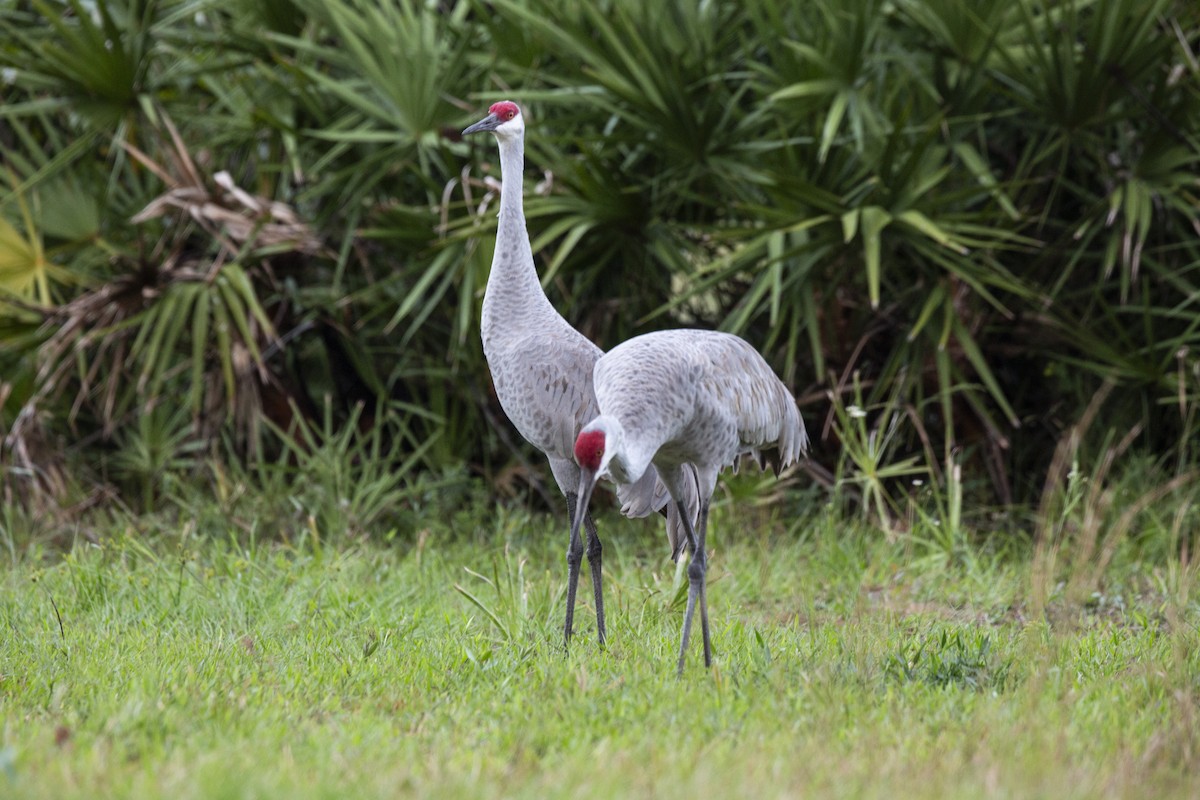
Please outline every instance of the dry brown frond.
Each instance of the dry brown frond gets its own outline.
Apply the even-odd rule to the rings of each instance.
[[[62,449],[52,445],[45,421],[45,414],[31,402],[25,404],[7,431],[0,431],[4,436],[0,441],[0,500],[7,505],[18,505],[39,514],[52,513],[58,509],[60,499],[66,497],[68,485]],[[8,384],[0,382],[0,406],[12,390]]]
[[[163,150],[163,163],[159,163],[134,145],[121,141],[129,155],[161,179],[168,188],[130,220],[136,224],[174,213],[197,224],[222,246],[222,258],[232,257],[242,250],[256,247],[281,248],[306,254],[323,252],[323,246],[312,230],[288,204],[251,194],[237,185],[230,174],[222,169],[207,179],[189,152],[170,119],[164,114],[163,119],[171,144]]]

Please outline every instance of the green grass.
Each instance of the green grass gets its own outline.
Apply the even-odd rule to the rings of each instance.
[[[1100,593],[1073,604],[1053,585],[1044,614],[1031,608],[1031,548],[1017,544],[1000,554],[971,543],[949,554],[926,550],[903,537],[889,545],[878,533],[823,510],[796,527],[800,537],[743,504],[716,508],[709,594],[717,664],[706,672],[695,641],[683,681],[673,675],[683,598],[657,525],[603,516],[610,647],[598,650],[586,576],[571,652],[560,647],[566,529],[558,520],[502,510],[483,521],[431,519],[428,531],[388,543],[346,541],[335,546],[188,537],[170,524],[141,521],[151,532],[107,532],[100,547],[81,540],[62,557],[10,544],[0,583],[1,796],[10,797],[349,797],[746,796],[883,797],[1191,797],[1200,760],[1198,606],[1187,595],[1192,573],[1175,562],[1142,564],[1131,544],[1113,561]]]

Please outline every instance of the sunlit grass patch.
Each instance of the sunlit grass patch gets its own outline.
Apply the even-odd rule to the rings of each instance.
[[[1053,615],[1028,618],[1030,549],[939,564],[915,555],[911,546],[822,512],[805,519],[806,535],[796,538],[778,520],[720,505],[715,514],[710,599],[716,664],[708,671],[694,652],[680,681],[673,674],[681,618],[677,576],[656,521],[633,523],[602,514],[610,624],[608,647],[595,645],[593,611],[585,599],[576,615],[581,627],[569,650],[561,644],[565,527],[561,520],[506,510],[405,539],[312,543],[188,539],[181,526],[115,527],[55,558],[15,552],[0,580],[4,721],[0,778],[8,796],[419,796],[735,795],[751,784],[764,796],[894,797],[1029,796],[1187,796],[1187,774],[1197,766],[1197,606],[1180,595],[1180,575],[1123,592],[1121,609],[1052,599]]]

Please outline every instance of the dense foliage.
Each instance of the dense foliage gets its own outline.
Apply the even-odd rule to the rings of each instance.
[[[7,500],[69,502],[112,486],[129,502],[153,505],[165,476],[212,464],[255,464],[284,452],[293,464],[358,430],[397,466],[397,482],[469,467],[503,490],[538,484],[541,467],[507,427],[490,391],[476,330],[495,222],[495,144],[460,141],[457,132],[502,96],[524,102],[529,112],[527,207],[535,253],[552,302],[604,348],[640,331],[684,325],[722,327],[750,338],[793,387],[818,446],[817,462],[883,517],[897,513],[915,477],[960,499],[963,485],[986,503],[1032,502],[1065,471],[1067,431],[1082,419],[1095,451],[1147,450],[1167,476],[1190,476],[1200,436],[1200,11],[1185,0],[862,0],[795,3],[779,0],[558,3],[551,0],[10,0],[0,11],[0,436],[0,484]]]

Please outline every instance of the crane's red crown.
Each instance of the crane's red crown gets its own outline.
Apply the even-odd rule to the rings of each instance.
[[[519,107],[514,103],[510,101],[500,101],[492,105],[489,109],[489,114],[495,114],[502,122],[506,122],[517,117],[520,113]]]
[[[575,446],[575,457],[580,466],[593,471],[599,470],[605,447],[605,435],[601,430],[584,431],[578,436]]]

